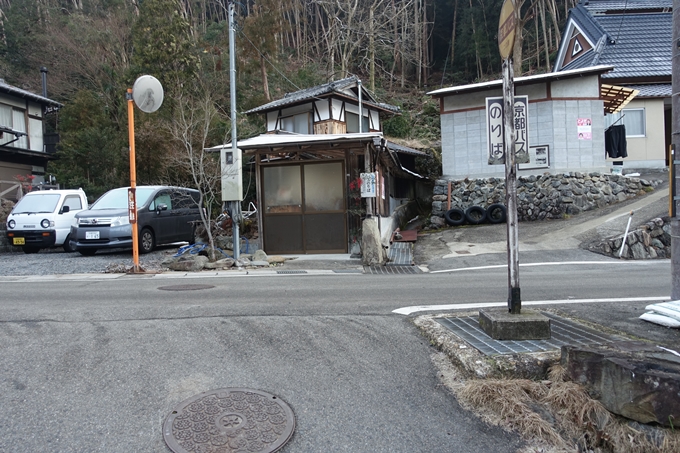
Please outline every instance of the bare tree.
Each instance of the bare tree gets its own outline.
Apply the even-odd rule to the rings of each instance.
[[[221,205],[221,183],[222,175],[219,153],[212,153],[207,151],[211,133],[220,116],[219,110],[215,104],[214,97],[208,87],[197,81],[197,86],[191,91],[187,90],[180,92],[176,101],[174,116],[168,125],[169,131],[178,146],[169,158],[172,164],[168,167],[175,170],[175,174],[166,176],[171,180],[181,180],[187,178],[190,185],[199,190],[201,211],[201,224],[207,233],[208,239],[208,256],[211,261],[217,260],[217,249],[211,227],[213,223],[212,208]]]

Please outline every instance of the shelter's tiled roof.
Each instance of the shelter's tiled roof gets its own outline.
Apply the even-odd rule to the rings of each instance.
[[[590,67],[596,64],[599,54],[595,52],[595,50],[591,49],[579,58],[573,61],[561,68],[559,72],[570,70],[576,70]]]
[[[58,102],[22,89],[8,84],[2,79],[0,79],[0,92],[6,93],[18,97],[28,99],[41,104],[50,106],[55,107],[62,107],[63,105]]]
[[[337,144],[349,142],[373,142],[376,147],[385,146],[391,150],[400,153],[425,156],[427,153],[386,140],[381,132],[356,133],[340,134],[307,134],[287,133],[283,133],[263,134],[250,138],[239,140],[237,146],[246,151],[280,146],[284,146],[304,144]],[[207,148],[211,151],[216,151],[226,147],[231,147],[230,143]]]
[[[670,76],[672,69],[671,61],[672,23],[672,14],[666,13],[654,14],[631,14],[599,16],[597,20],[606,31],[609,39],[601,52],[598,64],[610,64],[616,68],[604,78],[649,77]]]
[[[672,93],[672,84],[649,84],[647,85],[627,85],[625,87],[640,91],[637,97],[651,98],[658,97],[663,98],[667,97],[671,97]]]
[[[578,24],[581,29],[595,44],[606,32],[598,23],[594,18],[589,10],[580,4],[570,10],[569,17],[571,19]]]
[[[356,92],[359,80],[355,75],[347,78],[308,88],[285,94],[283,98],[271,102],[244,112],[247,114],[258,113],[296,104],[313,99],[325,97],[332,94],[337,94],[349,97],[358,100]],[[386,111],[397,113],[401,112],[399,107],[388,104],[377,102],[364,88],[362,98],[362,102]]]
[[[672,25],[672,0],[582,0],[570,13],[569,19],[578,25],[581,30],[595,44],[594,48],[559,70],[576,69],[593,65],[613,65],[615,70],[601,76],[605,79],[629,79],[670,78],[672,70],[671,59]]]
[[[672,8],[673,0],[582,0],[579,4],[584,6],[594,14],[601,14],[610,13],[618,11],[632,11],[657,10],[669,8]]]
[[[407,146],[401,145],[391,141],[387,140],[386,141],[388,148],[399,153],[408,154],[419,156],[426,156],[427,153]]]

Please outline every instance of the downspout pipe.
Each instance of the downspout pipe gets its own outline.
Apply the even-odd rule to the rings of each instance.
[[[363,133],[363,113],[362,92],[362,84],[361,80],[357,80],[358,92],[358,96],[359,118],[359,133]]]

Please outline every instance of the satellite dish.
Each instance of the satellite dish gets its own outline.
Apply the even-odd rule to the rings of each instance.
[[[148,75],[138,77],[133,86],[132,96],[135,103],[140,110],[147,113],[152,113],[159,109],[163,101],[163,97],[164,95],[162,85],[155,77]]]

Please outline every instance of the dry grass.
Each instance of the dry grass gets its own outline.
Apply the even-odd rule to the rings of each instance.
[[[542,399],[548,393],[548,388],[543,384],[527,380],[487,379],[489,380],[470,380],[458,393],[458,397],[469,406],[480,408],[493,412],[498,418],[501,423],[520,433],[524,437],[535,439],[541,439],[553,445],[562,444],[562,438],[552,426],[550,422],[546,421],[531,408],[532,402]]]
[[[526,439],[536,444],[522,451],[528,452],[649,453],[680,453],[680,433],[674,430],[647,427],[629,422],[608,412],[600,402],[592,399],[580,385],[565,380],[565,371],[557,364],[550,369],[550,381],[536,382],[524,379],[482,380],[469,380],[455,392],[462,404],[474,410],[489,422],[500,425],[518,432]]]

